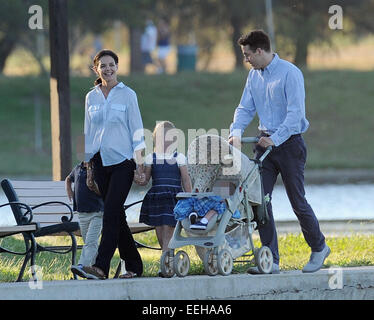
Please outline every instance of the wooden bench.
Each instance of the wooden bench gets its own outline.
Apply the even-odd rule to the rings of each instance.
[[[26,247],[24,252],[16,252],[6,248],[0,246],[0,253],[8,253],[16,255],[21,255],[30,256],[31,265],[35,265],[36,243],[35,239],[32,234],[37,230],[38,226],[37,224],[27,224],[29,225],[13,226],[0,226],[0,238],[4,238],[10,236],[21,233],[27,235],[31,240],[31,245]],[[16,281],[21,281],[22,276],[20,275]]]
[[[1,181],[1,186],[8,200],[18,227],[23,227],[32,223],[37,226],[35,230],[26,232],[20,232],[23,236],[27,250],[23,264],[20,272],[17,281],[22,281],[23,274],[27,263],[30,259],[34,262],[35,254],[39,252],[46,251],[61,254],[66,254],[71,252],[71,261],[74,266],[76,259],[76,251],[83,247],[77,245],[75,236],[80,236],[80,232],[78,215],[73,212],[68,198],[65,189],[64,181],[20,181],[5,179]],[[44,236],[65,236],[69,234],[71,241],[71,245],[67,246],[43,246],[34,239]],[[141,223],[129,223],[129,228],[133,234],[150,230],[154,228]],[[143,201],[139,201],[132,204],[124,206],[126,210],[132,206],[142,202]],[[136,246],[150,248],[140,243],[136,242]],[[119,265],[116,272],[117,277],[121,265]]]

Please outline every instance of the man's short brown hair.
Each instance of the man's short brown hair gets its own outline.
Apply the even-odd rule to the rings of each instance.
[[[254,52],[258,48],[260,48],[267,52],[270,52],[271,48],[269,36],[262,30],[255,30],[253,31],[240,37],[238,41],[238,45],[244,46],[249,45],[250,49]]]

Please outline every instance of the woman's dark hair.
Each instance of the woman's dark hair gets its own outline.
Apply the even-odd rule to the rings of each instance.
[[[112,51],[107,49],[103,49],[97,53],[93,59],[93,66],[97,68],[99,64],[99,60],[104,56],[111,56],[114,60],[117,65],[119,60],[119,59],[117,55]],[[101,83],[103,81],[99,78],[97,78],[94,83],[94,85],[97,85]]]
[[[246,35],[241,36],[238,41],[238,45],[244,46],[249,45],[250,49],[254,52],[258,48],[260,48],[269,53],[271,49],[269,36],[262,30],[255,30]]]

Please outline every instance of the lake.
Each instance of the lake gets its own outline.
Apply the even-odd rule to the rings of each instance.
[[[326,220],[357,219],[359,220],[374,219],[374,184],[347,184],[343,185],[327,184],[323,185],[305,185],[306,197],[319,220]],[[273,194],[272,204],[274,216],[276,221],[297,220],[289,203],[286,193],[282,185],[276,185]],[[15,221],[9,207],[4,208],[0,208],[0,225],[14,225]],[[127,205],[142,199],[146,193],[146,189],[141,189],[133,187],[126,202]],[[128,221],[137,222],[140,208],[140,205],[135,205],[131,211],[127,212]],[[4,194],[0,190],[0,205],[7,202]]]

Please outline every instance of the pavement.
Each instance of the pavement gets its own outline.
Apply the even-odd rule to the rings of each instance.
[[[319,220],[319,224],[321,230],[325,236],[346,236],[353,235],[357,234],[364,235],[374,234],[374,219],[354,219],[350,220],[346,219],[340,220]],[[296,220],[290,220],[288,221],[275,221],[277,233],[279,234],[296,233],[301,233],[301,228],[299,222]],[[257,233],[254,234],[257,235]]]
[[[228,276],[221,276],[195,275],[182,278],[174,277],[169,279],[154,277],[143,277],[132,279],[84,280],[69,280],[14,283],[0,283],[0,300],[291,300],[374,300],[374,267],[336,268],[324,269],[312,274],[304,274],[300,271],[285,271],[275,275],[264,275],[232,274]]]

